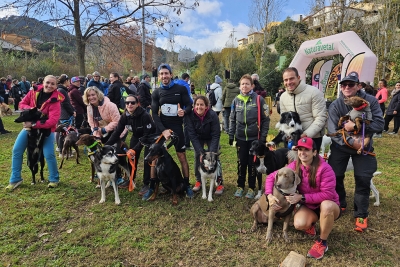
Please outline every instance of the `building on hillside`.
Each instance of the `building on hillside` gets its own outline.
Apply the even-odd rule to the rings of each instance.
[[[24,51],[29,52],[36,52],[36,50],[32,45],[30,38],[24,36],[11,33],[2,32],[1,35],[0,42],[4,43],[4,44],[8,43],[9,44],[5,46],[9,46],[8,50]]]
[[[352,22],[356,18],[361,20],[364,25],[373,23],[379,20],[379,10],[382,6],[372,3],[357,3],[349,6],[342,7],[338,6],[326,6],[322,8],[313,14],[306,17],[301,21],[305,22],[308,26],[308,30],[309,29],[322,32],[329,35],[337,32],[338,21],[343,17],[343,21],[347,23]]]

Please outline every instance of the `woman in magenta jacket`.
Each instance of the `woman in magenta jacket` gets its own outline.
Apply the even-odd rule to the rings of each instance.
[[[11,174],[9,184],[6,188],[8,190],[13,190],[21,184],[23,180],[21,174],[23,159],[23,155],[28,145],[28,131],[24,128],[43,129],[50,129],[50,134],[45,139],[43,145],[43,153],[46,160],[49,172],[49,182],[48,187],[51,188],[57,187],[59,180],[59,175],[56,158],[54,152],[54,145],[55,137],[54,132],[61,113],[61,103],[64,99],[63,95],[57,91],[57,82],[56,77],[49,75],[44,78],[44,84],[43,88],[36,91],[30,90],[26,96],[22,100],[19,104],[19,108],[22,110],[29,109],[36,107],[49,118],[44,122],[39,121],[25,122],[23,123],[24,129],[20,132],[15,141],[12,153],[12,159]]]
[[[328,249],[327,242],[328,237],[333,227],[334,221],[340,217],[341,211],[339,207],[339,197],[335,190],[336,184],[336,178],[334,172],[328,163],[325,162],[319,155],[316,146],[311,138],[305,137],[299,140],[295,148],[298,152],[298,159],[287,166],[295,171],[300,177],[302,181],[297,188],[299,192],[286,197],[286,200],[293,205],[298,204],[294,216],[294,225],[297,230],[303,230],[307,235],[316,236],[315,222],[320,221],[320,236],[308,253],[307,256],[318,259],[322,258]],[[278,200],[272,195],[273,191],[275,177],[277,170],[267,177],[265,185],[265,192],[270,204]],[[278,210],[281,208],[277,202],[270,207]]]

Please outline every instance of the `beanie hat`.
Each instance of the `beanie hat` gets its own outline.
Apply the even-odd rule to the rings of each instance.
[[[71,83],[73,83],[79,81],[80,83],[80,78],[77,76],[71,78]]]
[[[172,72],[172,70],[169,64],[163,63],[158,67],[158,71],[159,71],[163,68],[164,68],[168,69],[171,74]]]
[[[217,75],[215,77],[215,83],[222,83],[222,79]]]

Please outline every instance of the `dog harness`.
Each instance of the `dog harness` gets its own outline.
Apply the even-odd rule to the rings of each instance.
[[[285,217],[291,213],[292,213],[296,205],[294,205],[290,204],[288,209],[284,212],[283,213],[279,212],[277,212],[276,211],[275,216],[280,219]],[[281,194],[284,196],[290,196],[290,194],[284,192],[275,185],[277,184],[274,184],[274,188]],[[267,197],[267,201],[268,203],[268,199]]]

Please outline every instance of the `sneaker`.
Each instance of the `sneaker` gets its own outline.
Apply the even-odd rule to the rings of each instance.
[[[147,201],[154,201],[156,199],[157,193],[155,189],[149,188],[149,190],[143,195],[142,200]]]
[[[376,132],[373,136],[373,137],[378,138],[382,138],[382,134],[376,134]]]
[[[390,132],[387,134],[392,135],[396,135],[398,133],[394,132]]]
[[[195,197],[194,196],[194,193],[190,186],[191,185],[187,186],[186,191],[186,197],[191,198]]]
[[[304,231],[305,234],[311,237],[315,237],[316,235],[316,231],[315,224],[313,225],[308,229]]]
[[[222,194],[224,190],[224,186],[222,185],[218,185],[220,186],[217,186],[215,193],[217,195],[222,195]]]
[[[244,196],[249,199],[253,199],[255,195],[254,191],[252,191],[254,190],[249,188],[246,195]]]
[[[58,182],[51,182],[48,184],[48,188],[56,188],[58,186]]]
[[[123,182],[118,184],[118,188],[123,189],[130,187],[129,186],[129,180],[123,180]]]
[[[345,213],[346,211],[346,207],[340,207],[342,213]]]
[[[323,258],[325,252],[328,251],[328,246],[323,244],[322,240],[317,240],[309,251],[308,250],[307,256],[312,258],[319,259]]]
[[[5,130],[0,133],[2,134],[6,134],[11,133],[11,131]]]
[[[356,224],[355,222],[356,228],[355,226],[355,231],[362,232],[364,232],[367,228],[368,218],[356,218]]]
[[[200,190],[202,186],[201,183],[202,182],[196,181],[195,186],[191,189],[195,192],[196,192]]]
[[[126,181],[121,177],[119,177],[116,181],[116,183],[118,186]]]
[[[239,187],[238,187],[234,195],[234,196],[238,198],[242,197],[244,189]]]
[[[11,191],[18,187],[23,181],[23,179],[15,183],[11,183],[4,189]]]
[[[138,194],[141,196],[142,196],[148,192],[149,188],[149,186],[147,185],[143,185],[141,189]]]
[[[194,150],[194,148],[190,146],[185,146],[185,150]]]

